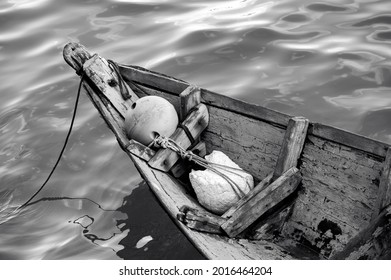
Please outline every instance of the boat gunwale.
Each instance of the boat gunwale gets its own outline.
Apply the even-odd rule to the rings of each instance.
[[[246,102],[235,98],[224,95],[202,88],[201,89],[201,100],[204,104],[232,112],[266,122],[271,125],[286,129],[289,119],[293,117],[287,114],[267,108],[263,106]],[[308,135],[314,136],[366,152],[381,161],[385,158],[389,144],[355,133],[329,125],[313,122],[309,122]],[[121,73],[126,81],[131,82],[135,82],[149,87],[154,88],[169,94],[177,96],[190,84],[186,82],[139,66],[120,64]]]

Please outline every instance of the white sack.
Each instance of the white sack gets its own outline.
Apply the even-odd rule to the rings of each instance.
[[[227,180],[209,169],[202,171],[198,171],[192,170],[189,175],[191,183],[201,205],[202,205],[210,211],[220,215],[227,211],[234,203],[240,199],[238,195]],[[253,177],[249,174],[243,171],[229,169],[225,169],[214,166],[214,167],[227,176],[237,184],[244,194],[248,193],[252,189],[254,185]],[[218,151],[213,151],[211,154],[206,156],[205,159],[210,162],[227,166],[242,170],[239,166],[232,161],[229,157],[222,152]]]

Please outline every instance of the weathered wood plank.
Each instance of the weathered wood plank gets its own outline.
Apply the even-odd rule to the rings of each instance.
[[[391,259],[391,207],[389,206],[380,213],[368,226],[368,227],[361,231],[353,238],[349,242],[343,250],[334,254],[331,258],[334,259]]]
[[[206,104],[242,115],[248,117],[267,122],[276,126],[284,128],[286,127],[291,116],[284,114],[262,106],[254,104],[250,104],[241,100],[230,97],[213,92],[205,89],[201,89],[202,95],[202,102]]]
[[[216,234],[224,234],[224,232],[221,228],[221,224],[227,220],[219,216],[213,214],[208,211],[203,210],[199,209],[195,209],[188,206],[184,206],[180,208],[180,214],[177,215],[177,218],[188,227],[194,230]]]
[[[127,84],[125,84],[129,92],[130,96],[129,100],[125,102],[120,93],[120,88],[118,80],[115,72],[111,69],[106,60],[102,58],[95,54],[91,59],[85,62],[83,66],[84,71],[87,76],[91,81],[107,99],[120,114],[124,118],[127,109],[125,103],[133,104],[138,98],[136,94],[131,90]],[[112,79],[116,81],[115,83],[112,83]]]
[[[252,239],[257,240],[261,239],[266,240],[274,241],[280,239],[285,239],[281,234],[286,221],[289,217],[293,208],[294,201],[286,204],[282,204],[282,206],[275,210],[273,209],[272,213],[264,219],[262,218],[258,221],[252,227],[252,231],[248,234]]]
[[[385,157],[387,148],[389,147],[389,145],[360,135],[330,126],[322,124],[316,123],[311,123],[308,130],[309,134],[339,143],[349,147],[355,148],[374,155],[381,157]]]
[[[193,85],[189,85],[184,91],[180,93],[180,103],[181,107],[180,108],[180,112],[179,117],[180,115],[180,121],[183,121],[186,117],[192,108],[196,107],[197,105],[201,103],[201,93],[199,88]]]
[[[92,56],[88,50],[82,45],[74,42],[69,42],[71,43],[66,44],[63,50],[63,57],[66,62],[76,71],[76,73],[80,75],[83,67],[83,64],[92,57]]]
[[[292,167],[272,183],[263,191],[254,196],[245,204],[234,212],[230,218],[225,223],[221,224],[223,229],[231,238],[237,235],[252,224],[256,220],[270,209],[278,204],[285,198],[291,194],[297,187],[301,180],[300,174],[297,168]]]
[[[138,157],[143,159],[148,162],[154,156],[156,152],[153,150],[134,140],[130,140],[128,144],[126,146],[126,150]]]
[[[290,119],[284,137],[277,163],[272,176],[271,182],[275,180],[292,167],[296,167],[302,151],[306,138],[309,121],[302,117],[295,117]],[[273,214],[259,221],[255,228],[253,235],[253,239],[269,239],[273,238],[280,233],[292,208],[293,200],[288,203],[286,203],[275,210]]]
[[[188,128],[194,139],[197,139],[204,130],[208,125],[209,121],[209,116],[207,108],[204,104],[200,104],[196,107],[197,110],[192,111],[183,122],[182,124]],[[180,158],[178,154],[169,149],[160,149],[155,155],[148,163],[151,167],[163,171],[168,172],[171,168],[178,160]],[[174,141],[184,149],[187,149],[192,144],[185,133],[182,128],[178,128],[170,138]]]
[[[391,204],[391,148],[388,148],[385,159],[383,163],[383,166],[380,179],[378,194],[378,198],[376,202],[375,209],[373,214],[372,219],[375,219],[384,208]]]
[[[339,250],[345,246],[348,240],[357,234],[359,230],[366,227],[370,221],[376,201],[382,162],[362,151],[309,135],[306,143],[302,152],[300,170],[303,177],[301,187],[292,212],[283,229],[283,235],[307,244],[327,258],[335,250]]]
[[[272,179],[272,173],[271,173],[266,177],[259,183],[248,193],[242,198],[236,202],[233,206],[222,215],[223,218],[227,218],[227,219],[231,218],[234,213],[239,209],[243,207],[251,198],[259,193],[265,189],[271,183]]]
[[[135,82],[149,86],[158,89],[178,95],[186,89],[190,85],[185,82],[153,71],[137,66],[119,65],[120,70],[123,75],[125,80]]]
[[[307,131],[309,120],[301,117],[295,117],[290,119],[287,127],[281,148],[279,156],[274,172],[273,176],[273,180],[277,179],[280,176],[286,171],[292,167],[296,167],[304,145],[307,133]]]

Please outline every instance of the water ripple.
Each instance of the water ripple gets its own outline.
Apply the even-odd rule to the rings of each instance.
[[[12,211],[36,191],[52,168],[65,137],[74,103],[78,80],[73,71],[63,61],[61,51],[65,43],[70,40],[80,42],[96,53],[119,62],[145,66],[183,79],[203,87],[291,114],[306,116],[312,120],[334,125],[391,143],[389,90],[391,86],[390,29],[391,1],[319,1],[301,0],[276,1],[236,0],[232,1],[120,0],[57,1],[53,0],[10,0],[0,2],[1,25],[0,32],[1,90],[0,115],[0,219],[5,220],[0,229],[0,258],[10,259],[167,258],[201,258],[197,252],[175,228],[156,203],[148,190],[138,185],[141,179],[135,168],[118,146],[116,140],[85,95],[81,98],[74,130],[64,156],[49,185],[40,194],[39,201],[17,215]],[[137,242],[146,237],[149,242],[137,250]],[[91,217],[93,224],[81,223],[80,217]]]

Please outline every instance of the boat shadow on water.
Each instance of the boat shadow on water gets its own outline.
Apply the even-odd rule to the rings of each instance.
[[[179,230],[171,220],[167,213],[164,212],[146,183],[142,182],[132,193],[124,198],[123,205],[116,210],[126,214],[127,218],[123,220],[118,220],[118,226],[123,231],[129,230],[128,235],[118,243],[125,247],[116,254],[123,259],[183,259],[204,259],[204,257],[195,249],[184,235]]]

